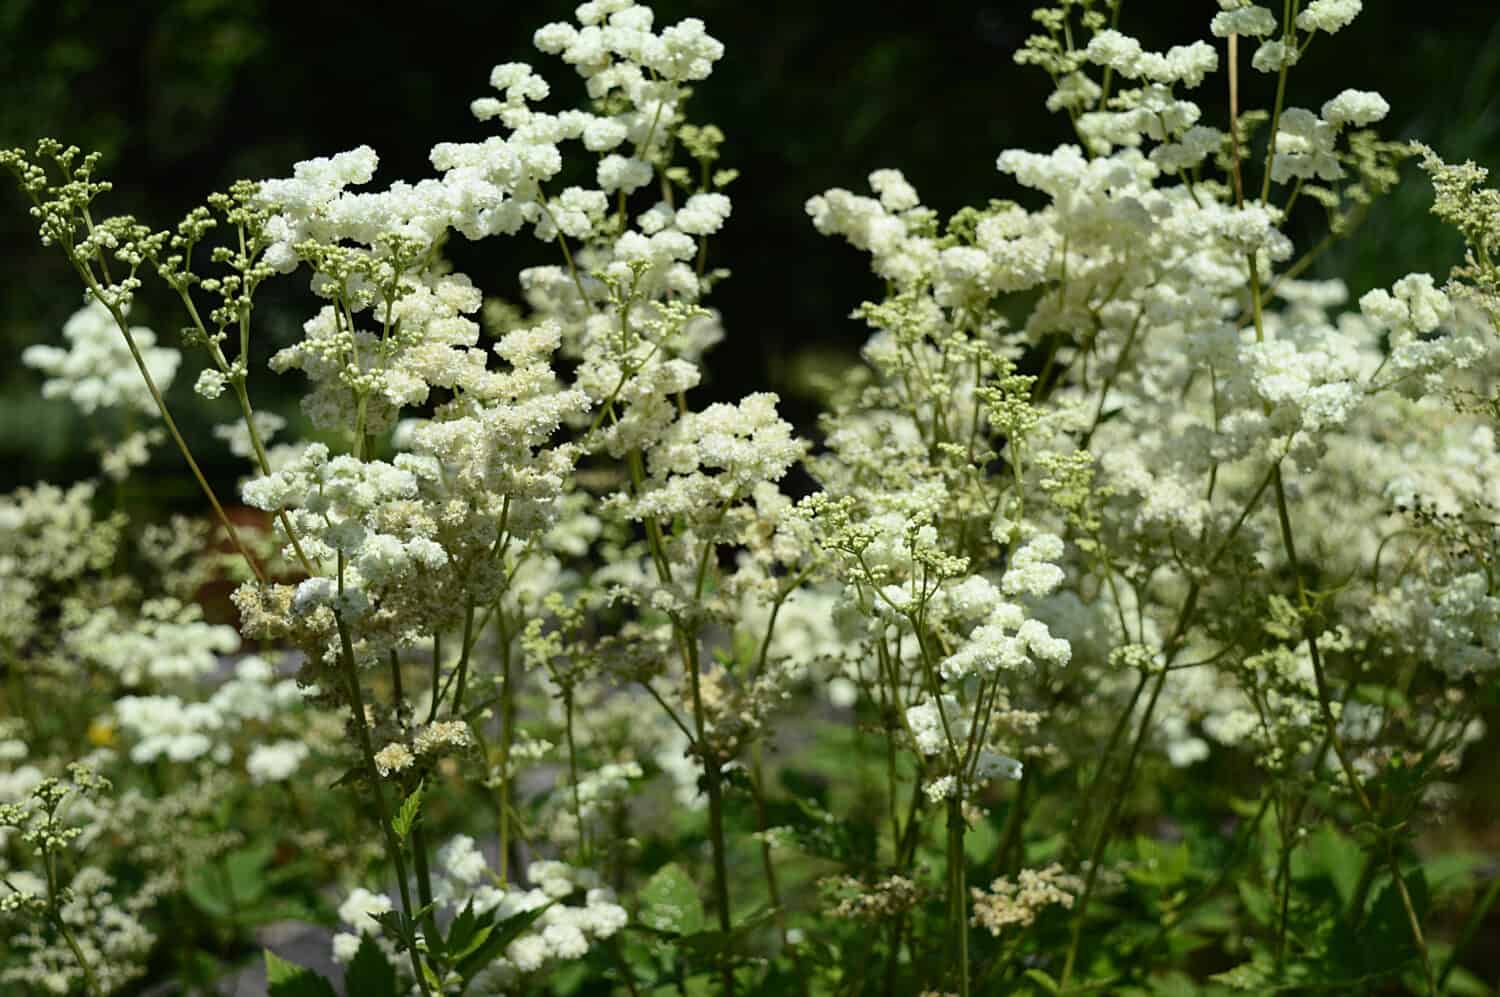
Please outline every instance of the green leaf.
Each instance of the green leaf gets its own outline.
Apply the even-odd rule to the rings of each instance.
[[[475,915],[470,900],[450,925],[446,938],[441,940],[440,954],[449,962],[457,962],[477,950],[488,938],[494,929],[493,912]]]
[[[1242,879],[1236,883],[1236,888],[1246,912],[1255,922],[1263,926],[1272,924],[1276,910],[1271,895],[1262,888]]]
[[[237,903],[252,904],[264,897],[266,882],[266,869],[270,865],[275,849],[273,844],[265,842],[231,852],[223,859],[233,897]]]
[[[504,951],[507,946],[531,926],[552,905],[548,904],[530,911],[523,912],[486,927],[487,936],[474,947],[468,954],[457,959],[457,969],[464,981],[470,980],[487,966]]]
[[[1377,892],[1369,913],[1355,940],[1363,968],[1371,972],[1393,971],[1418,958],[1409,917],[1395,882],[1388,878]],[[1425,876],[1419,867],[1404,874],[1403,878],[1419,923],[1425,919],[1428,894]]]
[[[1186,842],[1173,847],[1145,836],[1138,836],[1136,840],[1138,863],[1127,870],[1127,876],[1132,880],[1143,885],[1166,889],[1180,882],[1189,869],[1190,854]]]
[[[781,825],[783,829],[802,851],[811,856],[828,859],[856,866],[865,866],[873,863],[876,857],[877,841],[874,827],[868,823],[844,819],[834,815],[813,799],[800,798],[793,801],[795,812]]]
[[[184,883],[184,891],[193,905],[212,918],[228,921],[232,913],[228,897],[223,891],[221,882],[208,867],[200,866],[188,874]]]
[[[399,840],[405,841],[415,823],[419,818],[424,783],[419,783],[416,788],[402,803],[398,813],[391,821],[393,829]]]
[[[430,990],[438,993],[442,993],[442,984],[440,979],[425,959],[420,959],[418,964]]]
[[[1456,851],[1437,855],[1423,862],[1424,874],[1434,899],[1451,897],[1468,892],[1475,887],[1476,879],[1490,860],[1483,852]]]
[[[731,927],[727,933],[719,930],[704,930],[674,938],[675,943],[684,949],[706,958],[716,958],[727,954],[744,955],[750,951],[749,941],[753,935],[772,921],[777,913],[777,908],[762,907]]]
[[[1378,705],[1383,705],[1395,708],[1405,708],[1408,704],[1408,700],[1400,691],[1392,687],[1374,684],[1360,683],[1354,687],[1354,697]]]
[[[377,914],[370,915],[382,928],[384,934],[403,948],[409,948],[414,944],[415,934],[412,921],[400,910],[392,910]]]
[[[1342,904],[1347,906],[1354,895],[1364,862],[1364,853],[1358,844],[1332,827],[1325,825],[1312,834],[1299,854],[1304,860],[1298,864],[1323,874],[1332,882]]]
[[[236,921],[243,927],[249,928],[281,921],[317,922],[320,914],[306,904],[294,899],[281,899],[269,898],[253,906],[239,910]]]
[[[395,971],[387,961],[379,946],[370,935],[364,935],[358,949],[346,972],[345,981],[345,992],[352,997],[398,997],[398,989]]]
[[[656,930],[679,935],[693,934],[701,930],[704,924],[704,910],[695,885],[685,871],[673,862],[657,870],[641,891],[641,923]]]
[[[198,864],[185,878],[184,890],[193,904],[210,917],[244,926],[276,919],[261,916],[268,907],[280,908],[284,905],[267,896],[268,886],[274,885],[275,877],[266,870],[274,854],[274,846],[267,842],[230,852],[221,859]]]
[[[480,949],[491,936],[495,928],[493,924],[486,924],[476,930],[470,938],[461,946],[453,946],[451,942],[446,954],[449,959],[456,961],[462,960]]]
[[[1046,993],[1055,994],[1060,992],[1059,983],[1043,970],[1033,968],[1026,971],[1024,976],[1041,987]]]
[[[311,970],[281,958],[269,950],[265,950],[264,955],[267,973],[269,997],[337,997],[336,992],[329,981]]]
[[[1489,987],[1473,973],[1460,966],[1455,968],[1451,971],[1448,983],[1447,992],[1455,997],[1489,997],[1492,993]]]

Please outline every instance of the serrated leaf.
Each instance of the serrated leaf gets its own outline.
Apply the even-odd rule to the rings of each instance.
[[[489,935],[493,926],[493,912],[477,915],[473,911],[472,901],[469,901],[450,924],[445,938],[440,939],[441,948],[437,950],[447,960],[456,961],[469,954],[479,947]]]
[[[405,841],[415,823],[419,818],[423,792],[425,783],[419,783],[413,791],[402,803],[397,814],[391,819],[392,827],[400,841]]]
[[[689,935],[701,930],[704,923],[704,909],[695,884],[683,869],[674,863],[669,863],[654,874],[641,891],[641,923],[647,927],[677,935]]]
[[[472,951],[458,960],[457,969],[464,981],[470,980],[503,953],[506,947],[532,925],[552,905],[548,904],[530,911],[522,912],[504,920],[488,926],[488,936]]]
[[[264,955],[267,973],[269,997],[338,997],[330,982],[312,970],[281,958],[269,950],[265,950]]]
[[[370,915],[381,927],[385,936],[404,948],[409,948],[414,942],[414,933],[409,922],[404,913],[398,910],[391,910],[380,913]]]
[[[398,997],[396,974],[372,936],[364,935],[358,949],[346,972],[345,981],[345,990],[349,997]]]
[[[480,928],[460,947],[450,947],[446,954],[449,959],[457,961],[462,960],[477,951],[483,946],[493,933],[495,925],[487,924]]]

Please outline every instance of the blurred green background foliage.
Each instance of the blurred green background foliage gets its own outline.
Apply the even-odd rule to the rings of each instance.
[[[571,18],[572,3],[554,0],[512,5],[430,0],[418,7],[260,0],[166,0],[137,4],[102,4],[85,0],[0,0],[0,145],[28,145],[41,134],[105,153],[104,174],[117,185],[103,206],[163,228],[235,178],[287,176],[294,162],[368,143],[382,156],[376,183],[425,175],[430,145],[443,140],[476,140],[489,132],[467,112],[496,62],[530,60],[553,84],[553,105],[582,102],[582,85],[567,66],[531,50],[530,33],[544,22]],[[1014,65],[1010,56],[1032,30],[1028,2],[950,2],[845,8],[791,1],[660,0],[659,23],[697,15],[727,45],[727,56],[695,97],[690,118],[719,124],[728,136],[721,165],[740,168],[729,227],[712,245],[711,262],[734,273],[714,294],[729,333],[712,362],[707,394],[724,399],[767,386],[782,393],[792,416],[807,425],[817,411],[809,386],[818,372],[848,361],[865,334],[848,313],[875,289],[862,256],[815,234],[802,208],[806,197],[836,185],[862,192],[871,169],[899,167],[939,212],[1022,194],[994,170],[995,156],[1007,146],[1047,149],[1073,138],[1064,119],[1045,112],[1046,76]],[[1293,74],[1289,102],[1315,108],[1344,87],[1380,90],[1394,107],[1385,134],[1429,142],[1447,158],[1494,163],[1500,150],[1500,25],[1489,6],[1368,0],[1364,15],[1334,40],[1320,39]],[[94,473],[89,440],[100,434],[65,402],[40,399],[41,375],[18,362],[25,344],[61,341],[61,324],[82,298],[60,255],[37,244],[19,194],[0,188],[0,241],[6,273],[0,303],[0,347],[11,361],[0,368],[0,489],[39,479],[65,481]],[[1416,268],[1443,275],[1458,253],[1456,238],[1429,220],[1426,180],[1408,163],[1408,184],[1377,207],[1354,238],[1323,257],[1314,275],[1345,277],[1355,295]],[[271,375],[262,359],[294,338],[311,308],[304,275],[273,283],[257,303],[257,356],[250,382],[260,405],[293,417],[302,379]],[[455,238],[450,256],[491,295],[515,298],[517,268],[554,259],[555,247],[520,238],[475,247]],[[1204,37],[1216,4],[1203,0],[1127,0],[1121,26],[1155,48]],[[230,411],[191,394],[198,356],[191,353],[170,395],[214,478],[226,489],[240,469],[208,434]],[[196,508],[197,498],[166,448],[136,484],[160,504]],[[177,345],[175,303],[149,284],[132,317]],[[1222,125],[1227,116],[1222,73],[1197,93],[1207,124]],[[1247,107],[1269,103],[1273,82],[1245,68]],[[1291,226],[1316,239],[1321,218],[1309,204]]]

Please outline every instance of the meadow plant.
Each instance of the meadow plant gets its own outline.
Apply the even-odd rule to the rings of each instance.
[[[1219,1],[1205,40],[1155,53],[1121,30],[1121,0],[1066,0],[1041,10],[1016,62],[1045,71],[1075,140],[1051,150],[999,152],[1001,198],[941,218],[894,168],[806,201],[812,226],[866,254],[883,293],[854,310],[871,331],[858,362],[831,383],[817,427],[794,428],[771,393],[698,405],[706,355],[734,326],[711,306],[713,236],[732,220],[726,132],[690,114],[724,47],[693,17],[665,27],[633,0],[592,0],[533,40],[583,80],[584,105],[552,111],[552,86],[528,64],[497,65],[472,111],[490,137],[433,145],[430,176],[386,183],[368,146],[297,164],[287,178],[237,183],[167,230],[106,212],[99,157],[51,140],[3,153],[45,242],[58,247],[86,293],[59,346],[28,348],[46,394],[132,414],[101,468],[118,482],[170,441],[204,493],[211,520],[142,524],[94,484],[37,485],[0,498],[0,756],[0,974],[9,994],[132,993],[154,978],[205,987],[277,920],[321,923],[346,994],[946,994],[1489,993],[1470,961],[1497,895],[1494,860],[1442,829],[1470,789],[1463,764],[1496,700],[1500,198],[1481,169],[1380,135],[1388,104],[1375,92],[1302,93],[1295,70],[1360,13],[1360,0]],[[1373,290],[1306,275],[1393,186],[1414,158],[1468,252],[1446,279],[1420,271]],[[162,394],[176,376],[224,412],[217,436],[249,465],[237,499],[214,494]],[[505,236],[553,245],[557,262],[520,271],[518,303],[490,296],[447,260],[447,243]],[[273,349],[256,323],[257,294],[282,277],[307,282],[301,338]],[[250,389],[267,368],[306,385],[301,414],[257,411]],[[177,346],[130,320],[149,282],[180,308]],[[267,953],[270,994],[333,994],[321,974]],[[236,627],[205,617],[204,592],[229,579]],[[1195,96],[1211,90],[1229,115],[1209,125]]]

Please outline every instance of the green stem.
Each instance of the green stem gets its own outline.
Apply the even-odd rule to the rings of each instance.
[[[966,865],[964,853],[964,840],[966,825],[962,811],[962,800],[959,793],[949,798],[947,862],[949,869],[950,901],[957,952],[959,980],[959,997],[970,997],[970,986],[967,903]]]
[[[565,735],[567,744],[569,772],[574,815],[578,838],[578,856],[580,865],[586,865],[589,852],[583,817],[575,735],[575,717],[573,688],[570,680],[562,685],[565,716]]]
[[[1331,695],[1316,634],[1310,626],[1305,635],[1314,675],[1317,697],[1327,736],[1357,802],[1369,822],[1380,827],[1379,815],[1363,786],[1338,733],[1338,722],[1333,712]],[[1383,848],[1384,856],[1403,907],[1420,957],[1429,994],[1436,997],[1438,988],[1424,934],[1394,849],[1387,843]],[[1272,474],[1280,532],[1289,567],[1296,585],[1299,607],[1306,608],[1307,598],[1295,542],[1280,462],[1273,465]],[[1259,277],[1252,256],[1249,270],[1256,337],[1258,342],[1265,339]]]
[[[1259,200],[1263,204],[1268,202],[1279,124],[1285,100],[1286,86],[1290,65],[1283,65],[1279,72],[1271,119],[1261,192]],[[1295,12],[1293,0],[1284,0],[1283,35],[1287,45],[1295,50]]]
[[[1018,861],[1014,864],[1019,866],[1021,833],[1025,818],[1026,799],[1028,790],[1034,777],[1035,766],[1028,764],[1023,767],[1022,776],[1017,786],[1014,802],[1008,811],[1002,829],[999,843],[995,850],[996,859],[1002,871],[1010,871],[1013,865],[1009,860],[1010,853],[1016,850]]]
[[[262,475],[270,475],[272,471],[267,451],[255,423],[247,389],[242,378],[235,378],[231,382],[252,447],[253,452]],[[229,365],[213,336],[209,335],[186,285],[178,281],[168,280],[178,293],[198,332],[210,346],[212,356],[221,372],[228,373]],[[303,550],[286,510],[280,510],[277,515],[290,544],[304,571],[310,576],[318,574]],[[241,342],[239,362],[248,364],[248,313],[241,320]]]
[[[759,740],[752,745],[751,788],[756,815],[757,829],[761,836],[761,855],[763,871],[766,881],[769,900],[774,910],[783,947],[788,945],[786,920],[771,852],[771,845],[764,833],[769,827],[763,789],[763,774]]]
[[[473,631],[475,604],[471,597],[466,608],[460,658],[456,671],[457,679],[450,715],[455,718],[460,717],[466,688],[468,666],[472,644],[470,639]]]
[[[696,640],[686,642],[689,654],[689,672],[696,730],[696,746],[705,771],[705,786],[709,804],[709,828],[712,851],[716,900],[720,930],[727,936],[733,926],[728,887],[726,844],[723,823],[722,772],[717,754],[709,747],[706,735],[706,721],[702,698]],[[726,950],[721,954],[720,969],[724,997],[733,997],[736,988],[730,953]]]
[[[399,722],[405,724],[405,702],[401,666],[397,652],[393,649],[389,655],[389,661],[392,680],[392,693],[396,716]]]
[[[1138,680],[1127,703],[1117,719],[1100,757],[1099,766],[1086,791],[1082,794],[1079,813],[1074,826],[1074,833],[1069,836],[1068,854],[1076,854],[1078,843],[1077,839],[1086,832],[1092,802],[1097,796],[1124,731],[1149,680],[1149,672],[1142,670]]]
[[[50,849],[44,852],[44,865],[47,876],[50,912],[55,926],[64,939],[82,971],[85,992],[88,997],[95,997],[99,992],[92,970],[71,930],[63,918],[58,900],[59,892],[57,881],[55,854]]]
[[[418,893],[418,902],[420,907],[427,908],[432,904],[433,897],[428,857],[428,847],[420,818],[411,828],[411,842]],[[428,910],[423,918],[424,926],[429,941],[439,937],[435,914],[432,910]]]
[[[435,719],[439,704],[439,699],[441,687],[441,631],[434,629],[433,636],[432,673],[431,677],[430,694],[431,699],[426,723],[432,723]]]
[[[499,875],[502,884],[508,884],[510,837],[510,810],[511,806],[510,779],[510,755],[514,737],[515,709],[510,638],[503,611],[497,613],[502,665],[502,679],[500,711],[501,719],[499,810]]]
[[[1276,948],[1276,973],[1280,976],[1285,964],[1291,890],[1291,859],[1294,843],[1294,830],[1286,819],[1286,807],[1284,799],[1279,799],[1277,804],[1279,832],[1279,849],[1278,882],[1280,889],[1279,915]]]
[[[1451,950],[1438,976],[1437,984],[1440,992],[1446,990],[1448,978],[1457,966],[1460,954],[1473,940],[1490,911],[1500,898],[1500,875],[1492,879],[1489,887],[1467,918],[1458,940]]]
[[[381,783],[381,778],[374,759],[374,751],[365,715],[365,709],[349,630],[341,615],[336,613],[335,617],[342,651],[341,660],[344,668],[352,715],[366,773],[389,858],[395,867],[399,892],[406,918],[411,921],[413,911],[402,848],[393,828]],[[419,954],[414,946],[408,946],[408,953],[413,971],[420,990],[427,997],[431,995]],[[341,569],[339,576],[341,583],[343,574]]]
[[[1189,586],[1171,635],[1164,644],[1165,657],[1140,723],[1139,730],[1091,854],[1090,867],[1074,916],[1069,947],[1065,963],[1061,985],[1065,989],[1073,971],[1081,939],[1082,927],[1097,878],[1102,855],[1132,779],[1134,768],[1172,662],[1184,645],[1183,639],[1195,613],[1202,582],[1195,579]],[[1224,554],[1274,478],[1278,465],[1273,465],[1203,567],[1204,574],[1210,572]]]
[[[1164,668],[1157,675],[1135,739],[1126,761],[1124,772],[1113,796],[1091,853],[1085,883],[1073,920],[1069,945],[1058,989],[1065,991],[1071,981],[1080,947],[1082,932],[1088,906],[1096,884],[1104,850],[1131,783],[1135,765],[1150,729],[1150,722],[1165,683],[1167,672]],[[1190,600],[1196,602],[1197,586],[1190,593]]]
[[[75,261],[74,266],[95,299],[105,306],[122,334],[139,372],[173,441],[184,458],[195,480],[206,497],[230,539],[258,582],[264,584],[266,579],[259,565],[245,546],[191,452],[168,408],[162,394],[148,368],[123,313],[113,303],[107,303],[103,291],[91,273]]]

